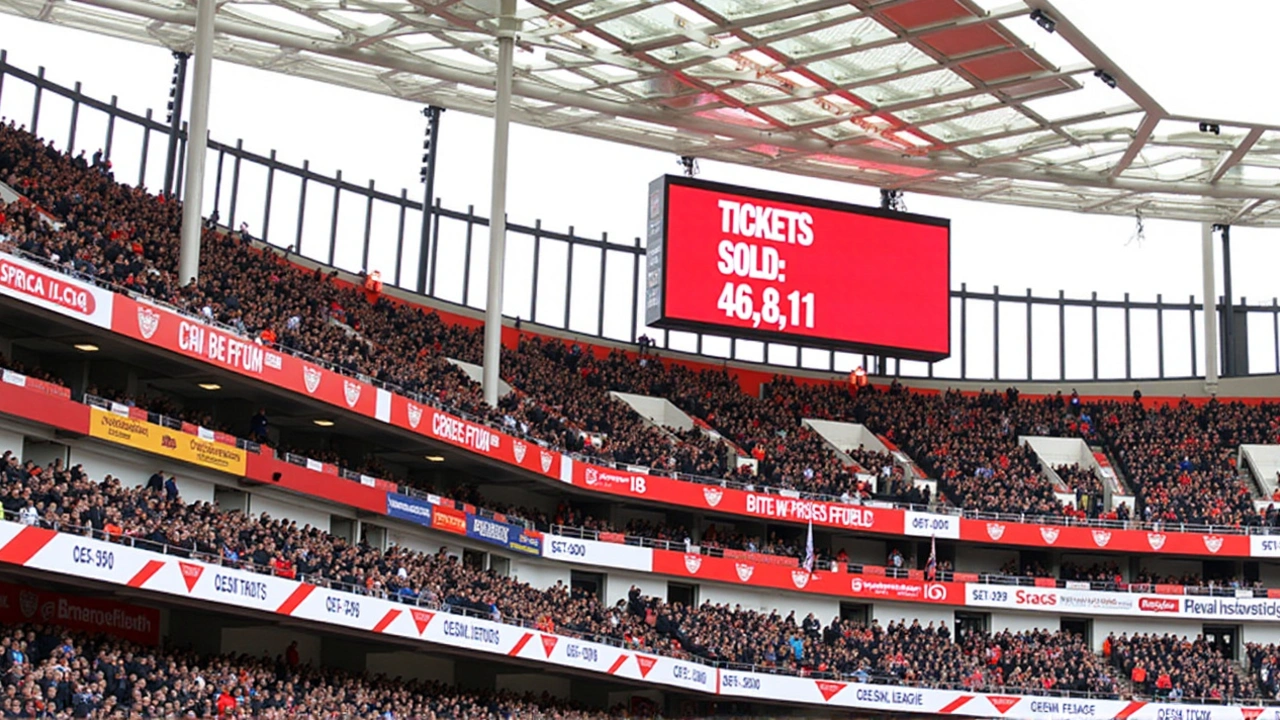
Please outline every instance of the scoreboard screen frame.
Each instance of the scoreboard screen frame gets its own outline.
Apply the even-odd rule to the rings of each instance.
[[[732,185],[667,174],[650,182],[648,193],[646,267],[644,287],[645,323],[652,327],[931,362],[951,356],[951,220]],[[909,342],[907,337],[888,338],[897,342],[884,342],[821,331],[821,327],[784,330],[753,326],[761,323],[725,314],[725,322],[690,317],[690,310],[678,306],[691,303],[679,298],[672,302],[670,285],[672,188],[689,188],[727,197],[730,202],[743,200],[790,206],[797,209],[772,222],[772,232],[784,229],[790,236],[770,238],[755,245],[747,262],[751,273],[773,273],[777,277],[777,257],[797,254],[797,240],[806,252],[816,242],[807,210],[819,211],[819,219],[831,220],[830,212],[850,216],[837,221],[856,227],[861,218],[872,218],[880,233],[871,238],[824,238],[817,263],[873,262],[878,273],[893,272],[891,279],[905,284],[911,282],[911,268],[901,263],[878,262],[877,249],[889,257],[895,253],[883,251],[896,239],[883,233],[884,221],[942,229],[946,234],[941,258],[931,258],[931,262],[945,261],[945,286],[941,291],[943,307],[906,308],[899,297],[878,300],[870,293],[849,289],[850,296],[816,298],[824,308],[835,302],[835,313],[871,313],[882,320],[878,339],[885,340],[886,331],[911,320],[910,313],[936,324],[942,316],[945,330],[940,338],[930,334],[930,342]],[[726,272],[706,257],[702,246],[704,269],[695,282],[718,287],[744,278]],[[794,292],[784,294],[782,315],[799,318],[804,310],[813,315],[814,293],[810,292],[808,303],[791,302]],[[716,245],[736,239],[723,233],[715,236]],[[686,259],[681,252],[695,252],[676,247],[677,262]],[[926,302],[937,303],[937,288]],[[719,262],[726,262],[726,252],[722,247]],[[761,285],[748,278],[742,284]],[[714,221],[728,222],[728,214]],[[673,239],[682,239],[678,229]],[[773,269],[761,270],[761,263]]]

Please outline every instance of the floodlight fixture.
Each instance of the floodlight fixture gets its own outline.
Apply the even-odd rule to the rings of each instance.
[[[1056,30],[1056,22],[1040,9],[1036,9],[1030,14],[1030,18],[1035,22],[1043,29],[1047,32],[1053,34]]]

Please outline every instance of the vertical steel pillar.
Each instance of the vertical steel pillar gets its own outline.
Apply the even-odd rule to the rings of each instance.
[[[165,169],[164,183],[162,191],[165,196],[174,195],[179,153],[178,149],[185,92],[186,77],[190,53],[174,52],[175,66],[171,87],[169,107],[169,133]]]
[[[1000,345],[999,300],[999,285],[993,287],[993,371],[992,377],[995,381],[1000,379],[1000,371],[999,367],[1000,357],[999,351]]]
[[[240,175],[241,163],[243,151],[243,139],[237,139],[232,175],[232,185],[231,189],[228,216],[225,222],[225,227],[231,230],[237,230],[238,228],[235,222]]]
[[[110,108],[108,115],[105,142],[104,140],[103,158],[104,162],[110,162],[113,144],[115,123],[117,113],[118,97],[113,95],[111,99]]]
[[[341,195],[342,177],[342,171],[337,169],[334,187],[334,194],[331,217],[331,231],[328,248],[328,259],[327,264],[331,267],[335,265],[336,249],[336,238],[339,216]]]
[[[1213,225],[1205,222],[1201,227],[1202,243],[1202,269],[1204,292],[1204,310],[1203,317],[1204,339],[1205,386],[1206,392],[1216,392],[1219,378],[1218,351],[1218,338],[1215,277],[1215,258],[1213,238]]]
[[[1033,380],[1033,354],[1032,350],[1033,344],[1032,326],[1033,314],[1033,296],[1032,289],[1028,288],[1026,292],[1026,350],[1026,364],[1027,372],[1026,377],[1027,381]]]
[[[537,318],[538,282],[539,276],[540,254],[542,234],[541,229],[541,219],[535,219],[533,236],[534,240],[533,253],[532,279],[530,288],[531,298],[530,311],[528,320],[532,323],[537,323]]]
[[[1156,303],[1157,333],[1158,379],[1164,379],[1165,375],[1164,350],[1164,328],[1163,313],[1164,315],[1162,294],[1157,294]]]
[[[35,86],[33,97],[33,106],[30,127],[31,134],[38,136],[38,126],[42,101],[42,96],[44,87],[45,67],[40,66],[37,73],[38,81]]]
[[[407,208],[407,189],[402,187],[398,210],[398,226],[395,263],[394,267],[393,282],[396,286],[403,287],[401,276],[405,235],[405,228]]]
[[[81,82],[77,81],[74,86],[74,93],[66,152],[70,155],[74,155],[80,103],[81,95]]]
[[[143,136],[140,151],[138,187],[145,187],[146,172],[150,138],[152,131],[151,129],[152,111],[149,107],[145,113],[145,117],[147,121],[143,126]]]
[[[1237,360],[1235,352],[1234,323],[1234,309],[1232,279],[1232,268],[1230,238],[1230,225],[1219,225],[1215,228],[1220,232],[1222,247],[1223,285],[1222,338],[1224,346],[1222,352],[1223,364],[1222,375],[1229,377],[1237,375]]]
[[[192,97],[188,129],[185,184],[186,190],[183,205],[179,267],[179,282],[185,284],[198,278],[202,221],[201,216],[208,129],[208,121],[216,0],[198,0],[195,47],[195,70],[192,89]]]
[[[960,379],[967,379],[967,373],[967,284],[962,282],[960,292]],[[866,356],[864,353],[862,367],[866,370]]]
[[[604,330],[603,326],[606,296],[606,280],[608,249],[602,248],[601,253],[599,282],[598,305],[598,326],[597,333],[600,337],[604,337]],[[607,232],[603,234],[603,242],[607,244]]]
[[[420,250],[418,258],[419,265],[416,288],[419,293],[428,294],[428,283],[429,259],[431,262],[430,272],[435,273],[434,262],[434,255],[431,251],[431,246],[435,239],[431,224],[434,200],[434,182],[437,164],[438,139],[440,116],[444,109],[436,106],[429,106],[422,111],[428,122],[424,144],[423,166],[421,173],[424,190],[423,211],[420,238]]]
[[[506,186],[513,66],[514,44],[518,22],[515,16],[515,0],[499,0],[498,37],[499,51],[495,82],[496,92],[489,258],[483,357],[484,361],[482,389],[486,403],[495,407],[498,399],[505,241]]]
[[[630,328],[630,342],[634,344],[637,340],[638,308],[639,298],[642,291],[639,260],[641,256],[637,252],[633,256],[633,270],[631,275],[634,289],[631,300],[631,308],[629,324]],[[730,359],[734,359],[736,351],[736,338],[731,338]],[[637,248],[641,247],[641,238],[637,236],[634,241]]]
[[[372,216],[374,213],[374,195],[376,191],[376,185],[374,180],[370,179],[368,187],[368,191],[366,207],[366,217],[364,230],[361,268],[366,272],[371,272],[368,266],[370,250],[372,225]],[[389,280],[393,284],[398,284],[398,278]]]

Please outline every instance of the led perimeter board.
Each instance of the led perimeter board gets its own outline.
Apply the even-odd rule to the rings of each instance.
[[[667,175],[650,183],[647,231],[646,322],[650,326],[932,361],[950,354],[949,220],[751,189]]]

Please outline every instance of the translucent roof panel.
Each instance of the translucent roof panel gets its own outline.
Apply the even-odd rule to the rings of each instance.
[[[1220,118],[1211,123],[1169,112],[1047,0],[517,0],[518,44],[514,120],[705,159],[757,164],[764,158],[784,158],[786,171],[915,192],[1090,212],[1128,213],[1139,207],[1149,217],[1280,226],[1280,128]],[[335,3],[330,0],[223,0],[219,5],[214,49],[219,59],[474,113],[493,114],[497,27],[495,0],[457,0],[439,3]],[[189,52],[193,45],[195,14],[192,0],[0,0],[2,12]],[[1033,6],[1054,24],[1052,34],[1030,18]]]

